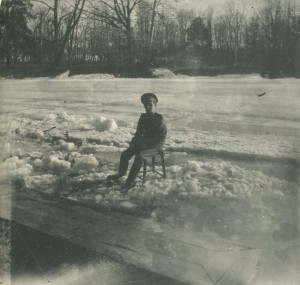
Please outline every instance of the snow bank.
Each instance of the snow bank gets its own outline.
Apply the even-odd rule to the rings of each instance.
[[[53,77],[55,79],[65,79],[69,78],[70,70],[68,70],[64,72]]]
[[[112,74],[102,73],[97,73],[95,74],[87,74],[73,75],[68,78],[70,79],[112,79],[116,77]]]
[[[177,75],[175,74],[170,70],[166,68],[156,68],[151,70],[152,74],[153,77],[156,78],[172,79],[175,78],[188,78],[188,76],[182,75]]]

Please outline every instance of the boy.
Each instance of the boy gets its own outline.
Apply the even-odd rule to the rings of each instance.
[[[166,138],[167,133],[167,129],[162,115],[154,112],[156,105],[157,107],[158,100],[157,96],[152,93],[146,93],[141,96],[141,101],[144,106],[146,113],[141,114],[138,123],[136,132],[130,143],[129,148],[122,152],[120,159],[119,170],[118,174],[108,176],[107,179],[110,180],[116,180],[123,176],[125,176],[128,168],[128,164],[131,157],[135,155],[135,158],[129,174],[125,183],[121,188],[122,192],[127,192],[134,184],[134,182],[141,168],[142,164],[142,159],[140,155],[141,151],[149,149],[154,148],[162,149]]]

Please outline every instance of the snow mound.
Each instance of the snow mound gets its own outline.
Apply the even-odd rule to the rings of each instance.
[[[60,74],[53,77],[55,79],[64,79],[69,78],[69,76],[70,70],[69,70],[65,71],[65,72]]]
[[[173,72],[168,69],[164,68],[158,68],[156,69],[152,69],[152,76],[155,78],[176,78],[176,76]]]
[[[100,132],[107,131],[113,131],[117,129],[118,127],[116,123],[113,119],[108,119],[102,116],[99,116],[99,117],[93,120],[91,124],[95,127],[96,130]]]
[[[216,76],[216,78],[225,79],[243,80],[247,80],[251,81],[251,80],[255,81],[262,80],[260,81],[265,80],[260,74],[256,74],[255,73],[251,74],[244,74],[246,75],[238,74],[224,74]]]
[[[73,75],[68,78],[72,79],[111,79],[115,78],[115,76],[111,74],[103,73],[97,73],[93,74],[85,74]]]

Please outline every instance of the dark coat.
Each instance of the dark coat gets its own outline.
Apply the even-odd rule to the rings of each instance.
[[[167,133],[167,128],[164,119],[162,115],[157,113],[143,113],[140,117],[138,123],[136,132],[130,144],[130,147],[138,148],[141,150],[155,148],[162,148],[166,139]]]

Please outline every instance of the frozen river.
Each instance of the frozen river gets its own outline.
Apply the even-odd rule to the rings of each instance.
[[[117,189],[107,192],[97,186],[97,181],[105,177],[116,169],[120,152],[127,146],[143,108],[140,102],[140,95],[145,92],[154,92],[159,98],[157,112],[163,114],[168,126],[168,138],[166,146],[166,158],[168,177],[165,181],[149,181],[144,188],[137,185],[125,200],[138,209],[150,204],[152,211],[148,217],[174,226],[193,230],[214,232],[224,238],[263,250],[262,265],[253,284],[299,284],[300,244],[298,233],[300,216],[298,209],[300,141],[300,104],[299,81],[295,79],[267,80],[254,75],[246,77],[167,79],[54,80],[46,79],[24,80],[1,80],[0,84],[2,155],[0,182],[7,183],[12,180],[23,181],[23,191],[32,191],[36,189],[50,193],[57,192],[58,180],[65,179],[66,189],[61,195],[71,199],[82,200],[102,206],[113,205],[118,209],[120,200]],[[89,182],[75,193],[70,189],[83,179]],[[174,201],[179,201],[175,208]]]

